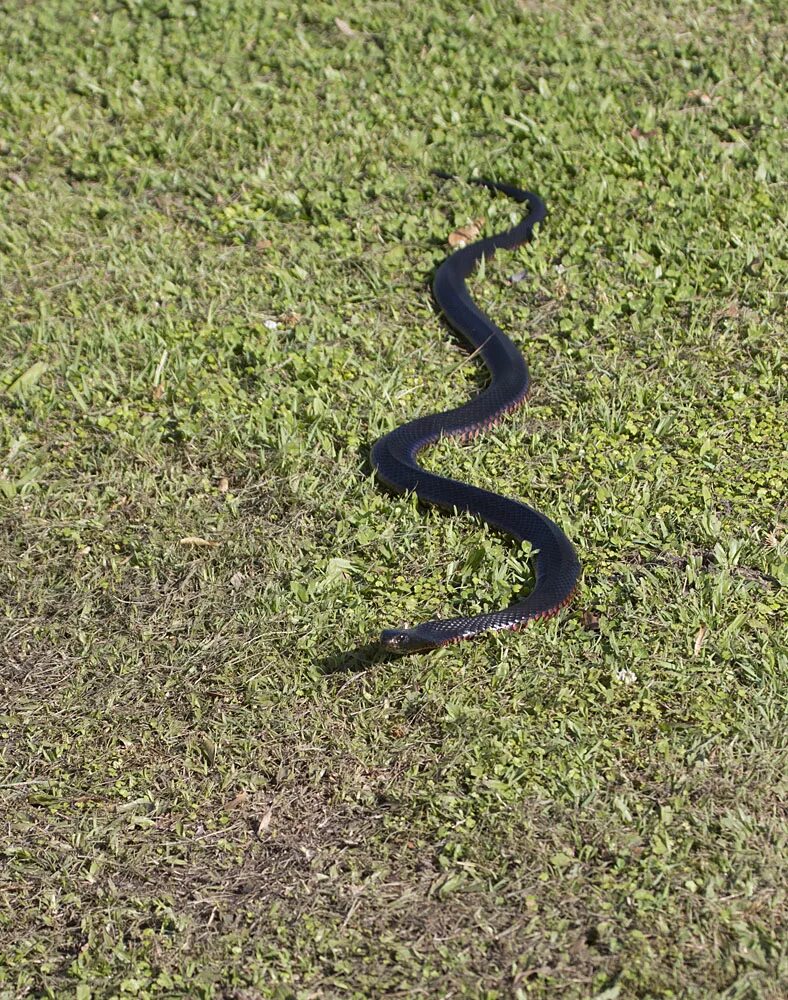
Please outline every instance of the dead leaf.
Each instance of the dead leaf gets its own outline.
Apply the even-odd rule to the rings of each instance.
[[[726,306],[715,311],[712,315],[712,322],[715,323],[724,318],[733,319],[739,318],[740,314],[740,309],[736,301],[730,303]]]
[[[249,796],[246,792],[242,790],[227,804],[226,808],[230,809],[239,807],[247,801]]]
[[[259,817],[255,815],[247,817],[247,822],[249,826],[259,839],[262,835],[270,826],[273,813],[274,804],[272,803],[266,813]],[[305,853],[307,852],[304,847],[299,848]]]
[[[654,129],[645,131],[641,131],[636,125],[630,131],[630,136],[635,139],[648,139],[658,134],[658,130]]]
[[[180,539],[180,544],[198,547],[217,547],[221,543],[196,536],[187,536]]]
[[[261,251],[270,248],[273,244],[271,240],[266,238],[262,238],[257,240],[255,244],[256,250]]]
[[[461,247],[472,242],[478,237],[485,222],[485,218],[478,218],[467,225],[456,230],[449,235],[448,240],[449,245],[453,248]]]
[[[337,17],[335,19],[335,25],[340,32],[347,37],[355,37],[357,33],[346,21]]]
[[[164,393],[164,388],[163,384],[159,383],[158,385],[154,386],[151,392],[152,398],[156,401],[162,400]]]
[[[587,630],[592,631],[599,631],[600,627],[600,620],[599,616],[596,612],[589,610],[585,610],[582,614],[581,619],[583,627]]]
[[[713,99],[708,93],[696,89],[688,92],[687,96],[696,100],[700,104],[704,106],[712,105]]]
[[[227,493],[229,489],[229,482],[228,478],[223,476],[218,479],[217,488],[221,494]]]
[[[694,656],[697,657],[700,653],[708,630],[706,626],[701,625],[695,637],[694,650]]]

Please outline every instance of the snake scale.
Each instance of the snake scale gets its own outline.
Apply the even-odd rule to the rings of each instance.
[[[546,217],[546,208],[539,196],[511,185],[475,178],[473,182],[528,205],[528,214],[513,228],[465,246],[448,256],[434,273],[433,295],[447,323],[458,332],[481,358],[490,372],[490,383],[479,395],[455,409],[414,419],[380,438],[372,448],[372,463],[381,482],[396,493],[415,493],[420,501],[452,511],[469,513],[517,540],[529,542],[534,550],[535,586],[524,599],[504,609],[483,614],[431,620],[413,626],[383,631],[380,640],[383,649],[403,653],[432,649],[497,630],[521,628],[534,621],[553,616],[571,600],[579,581],[580,563],[571,542],[556,523],[525,503],[426,471],[416,460],[420,450],[444,436],[469,438],[486,429],[524,401],[530,386],[529,369],[519,349],[472,300],[465,282],[479,262],[490,257],[498,250],[513,249],[531,240],[534,226]]]

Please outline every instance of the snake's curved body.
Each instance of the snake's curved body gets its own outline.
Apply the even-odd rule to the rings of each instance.
[[[379,439],[372,448],[372,461],[380,481],[397,492],[414,492],[421,501],[447,509],[471,513],[495,528],[531,545],[535,551],[535,586],[525,599],[499,611],[467,617],[428,621],[412,627],[383,631],[381,644],[390,651],[405,652],[430,649],[495,630],[521,628],[531,622],[554,615],[570,601],[578,583],[580,565],[575,550],[563,531],[549,518],[524,503],[426,471],[417,462],[418,451],[443,436],[471,437],[523,402],[529,390],[529,371],[519,348],[472,302],[465,283],[479,261],[492,256],[498,249],[512,249],[532,239],[534,225],[546,217],[545,205],[536,195],[505,184],[482,180],[475,182],[528,204],[528,215],[514,228],[457,250],[442,263],[435,275],[432,292],[446,320],[478,352],[491,374],[491,383],[481,394],[456,409],[415,419]]]

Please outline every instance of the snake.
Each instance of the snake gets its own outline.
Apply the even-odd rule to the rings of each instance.
[[[529,369],[519,348],[472,300],[465,283],[480,262],[491,258],[498,250],[512,250],[532,240],[535,226],[547,216],[545,203],[533,193],[505,183],[474,177],[470,181],[528,206],[526,215],[512,228],[454,250],[438,267],[433,278],[433,297],[444,319],[468,344],[489,370],[489,383],[479,394],[454,409],[418,417],[379,438],[371,449],[371,460],[378,479],[390,492],[416,495],[419,501],[448,511],[469,514],[517,541],[530,543],[535,582],[526,597],[503,609],[475,615],[429,620],[415,625],[383,630],[378,641],[383,651],[402,654],[430,650],[502,630],[515,630],[555,615],[570,602],[579,584],[580,564],[576,551],[563,530],[549,517],[525,503],[424,469],[416,459],[421,450],[446,436],[467,440],[486,430],[524,402],[530,388]],[[439,178],[452,179],[452,175],[438,173]]]

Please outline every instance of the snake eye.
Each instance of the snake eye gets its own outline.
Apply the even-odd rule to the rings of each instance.
[[[408,637],[406,633],[402,631],[391,630],[387,630],[382,633],[381,640],[381,644],[386,648],[390,650],[397,651],[401,650],[407,646],[408,642]]]

